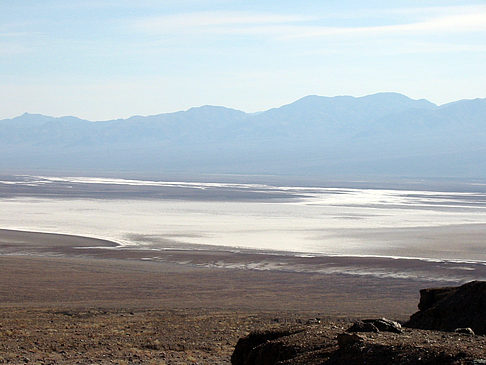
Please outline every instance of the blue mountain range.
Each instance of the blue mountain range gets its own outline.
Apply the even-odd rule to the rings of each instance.
[[[180,112],[96,122],[70,117],[59,118],[27,113],[12,119],[0,120],[0,169],[7,171],[111,171],[199,173],[261,174],[327,177],[332,176],[384,176],[478,178],[486,178],[486,99],[463,100],[438,106],[424,99],[416,100],[397,93],[381,93],[362,97],[340,96],[335,97],[307,96],[290,104],[258,113],[249,113],[218,106],[201,106]]]

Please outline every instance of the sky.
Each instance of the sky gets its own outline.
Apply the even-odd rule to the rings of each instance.
[[[486,98],[486,1],[410,0],[405,1],[289,0],[95,0],[0,0],[0,119],[13,117],[28,112],[55,116],[72,115],[91,120],[103,120],[176,111],[207,104],[227,106],[248,112],[256,112],[289,103],[309,94],[328,96],[345,95],[359,96],[386,91],[399,92],[416,99],[425,98],[437,104],[468,98]]]

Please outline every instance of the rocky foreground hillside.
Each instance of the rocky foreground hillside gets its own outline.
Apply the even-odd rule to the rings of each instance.
[[[486,364],[486,282],[476,281],[457,287],[422,289],[418,312],[411,316],[410,320],[404,324],[385,319],[366,319],[350,325],[342,322],[330,322],[320,323],[320,319],[310,320],[305,325],[252,332],[238,341],[231,359],[233,365],[308,364],[472,364]]]

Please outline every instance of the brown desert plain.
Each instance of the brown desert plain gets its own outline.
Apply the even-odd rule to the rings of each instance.
[[[308,272],[287,272],[283,270],[256,270],[215,268],[207,264],[223,259],[233,262],[246,262],[251,254],[206,250],[174,250],[163,253],[166,259],[155,262],[142,260],[143,252],[127,249],[112,249],[117,245],[112,242],[76,236],[5,230],[0,231],[0,363],[69,364],[113,363],[222,364],[228,363],[238,339],[253,330],[317,323],[328,334],[345,330],[354,318],[384,317],[405,321],[416,310],[420,288],[449,283],[436,282],[365,275],[327,274]],[[369,258],[355,259],[363,261],[373,261]],[[305,260],[295,257],[286,260]]]

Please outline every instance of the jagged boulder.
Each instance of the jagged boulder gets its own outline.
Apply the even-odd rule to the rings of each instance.
[[[428,309],[436,304],[437,302],[451,294],[457,291],[458,287],[443,287],[441,288],[428,288],[420,290],[420,300],[418,306],[419,310],[423,311]]]
[[[371,364],[376,365],[388,364],[399,365],[422,364],[437,365],[477,364],[472,360],[468,361],[463,354],[451,354],[436,348],[431,348],[411,347],[398,345],[394,346],[386,345],[378,343],[365,339],[364,341],[349,345],[342,346],[331,354],[328,360],[321,364],[330,365]]]
[[[358,344],[363,343],[364,339],[363,337],[354,333],[350,334],[351,333],[342,333],[337,336],[338,347],[339,346],[340,348],[344,348]]]
[[[486,334],[486,281],[473,281],[458,287],[452,287],[421,290],[421,297],[419,307],[420,310],[411,316],[409,321],[405,325],[412,328],[440,330],[447,331],[453,331],[458,328],[471,328],[477,334],[482,335]]]
[[[347,332],[381,332],[379,331],[398,333],[402,333],[402,328],[400,323],[384,318],[377,319],[367,319],[360,321],[354,322],[352,326],[345,331]]]
[[[288,359],[295,355],[294,347],[285,347],[282,343],[273,341],[280,338],[298,333],[303,331],[303,329],[297,328],[286,328],[284,329],[277,329],[262,331],[253,331],[248,335],[238,340],[234,351],[231,357],[231,363],[234,365],[258,365],[273,364],[278,361]]]
[[[468,327],[466,328],[456,328],[454,331],[454,332],[459,333],[466,334],[475,335],[474,331],[470,328]]]
[[[395,321],[390,320],[386,318],[381,318],[379,319],[367,319],[363,320],[364,323],[368,323],[373,325],[380,331],[390,332],[397,333],[402,333],[402,329],[401,324]]]
[[[352,326],[345,331],[351,333],[356,332],[375,332],[375,333],[379,332],[379,330],[373,323],[360,321],[355,321]]]

